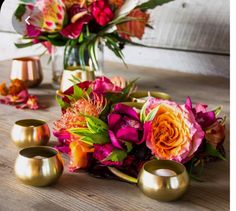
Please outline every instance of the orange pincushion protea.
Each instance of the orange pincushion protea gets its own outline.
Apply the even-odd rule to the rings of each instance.
[[[99,97],[95,94],[95,100],[87,99],[82,98],[72,104],[72,106],[66,110],[66,112],[62,115],[61,119],[57,120],[54,124],[54,128],[56,131],[60,131],[62,129],[66,130],[71,128],[82,127],[86,127],[86,121],[84,115],[88,115],[96,117],[98,117],[102,110],[103,110],[104,104],[104,99],[103,97]],[[71,135],[71,140],[69,141],[73,141],[78,140],[78,136]]]

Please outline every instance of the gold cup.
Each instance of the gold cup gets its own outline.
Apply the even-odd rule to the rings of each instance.
[[[13,141],[17,146],[21,148],[25,147],[34,146],[45,145],[49,142],[50,136],[50,131],[48,126],[47,123],[41,120],[33,119],[24,119],[22,120],[16,121],[11,131],[11,137]]]
[[[170,100],[170,95],[164,92],[152,91],[135,91],[137,92],[133,92],[130,96],[133,102],[145,103],[148,97],[153,97],[162,99],[166,100]]]
[[[47,186],[54,183],[59,179],[62,174],[64,169],[63,164],[62,158],[57,150],[51,147],[40,146],[38,147],[31,147],[23,149],[20,151],[15,163],[15,169],[14,167],[15,173],[17,178],[25,184],[35,186]]]
[[[145,163],[142,168],[138,176],[138,179],[129,176],[121,172],[113,167],[108,167],[111,172],[120,178],[124,180],[132,183],[136,183],[143,193],[149,197],[155,199],[159,201],[173,201],[181,197],[186,191],[188,187],[189,183],[189,177],[187,172],[185,166],[179,163],[173,161],[167,160],[152,160]],[[161,176],[155,173],[159,169],[165,169],[173,171],[176,174],[172,176]]]
[[[15,79],[19,79],[25,82],[25,84],[29,87],[33,87],[37,86],[41,83],[43,79],[43,75],[40,61],[39,57],[22,57],[24,58],[19,58],[13,59],[12,64],[11,72],[10,77],[11,80]]]

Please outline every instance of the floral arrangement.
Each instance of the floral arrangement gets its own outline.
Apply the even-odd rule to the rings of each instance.
[[[190,98],[188,96],[185,105],[180,105],[173,101],[149,97],[144,104],[136,103],[131,102],[131,95],[134,85],[133,81],[123,89],[114,85],[109,79],[102,77],[90,82],[86,81],[75,85],[58,96],[58,101],[62,109],[62,115],[60,119],[54,122],[54,135],[58,138],[59,144],[57,148],[70,156],[70,170],[75,171],[79,169],[85,169],[89,172],[101,176],[108,176],[107,167],[115,167],[132,176],[137,176],[140,169],[145,162],[152,159],[156,159],[173,160],[185,164],[191,176],[195,178],[199,175],[205,162],[217,159],[224,159],[225,154],[223,146],[225,135],[225,118],[219,117],[221,107],[208,111],[207,105],[199,104],[193,106]]]
[[[141,39],[144,33],[145,27],[151,27],[148,22],[150,16],[147,11],[149,9],[153,9],[157,6],[167,3],[173,0],[86,0],[21,0],[19,5],[14,14],[15,18],[21,23],[25,23],[25,19],[30,15],[30,24],[24,24],[25,28],[23,31],[24,37],[22,38],[30,40],[29,42],[16,44],[17,47],[25,47],[40,43],[41,43],[51,51],[51,44],[55,46],[65,46],[65,54],[64,65],[66,66],[68,62],[68,55],[74,47],[77,47],[81,66],[85,69],[85,59],[87,51],[95,69],[98,65],[96,50],[99,41],[102,40],[109,49],[115,53],[115,55],[123,60],[122,47],[126,42],[136,44],[130,40],[134,37]]]
[[[23,81],[18,79],[13,79],[15,80],[12,80],[10,85],[8,88],[5,82],[1,83],[0,86],[0,96],[2,96],[4,97],[0,99],[0,103],[3,104],[14,105],[19,109],[25,109],[36,110],[44,107],[42,106],[40,106],[39,103],[37,96],[29,94],[27,87]]]

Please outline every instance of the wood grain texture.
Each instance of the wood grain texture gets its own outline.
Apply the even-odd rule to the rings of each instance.
[[[15,178],[13,170],[13,165],[19,149],[13,143],[10,139],[10,130],[16,120],[27,118],[36,118],[45,119],[51,128],[54,120],[59,118],[60,110],[54,99],[55,95],[55,91],[50,87],[51,73],[49,68],[46,64],[47,58],[43,58],[44,79],[43,83],[39,88],[31,89],[30,93],[39,95],[40,102],[50,107],[48,109],[35,111],[23,110],[18,110],[13,107],[0,104],[0,211],[17,211],[25,210],[29,211],[34,210],[41,211],[48,210],[53,211],[76,210],[92,211],[99,210],[128,210],[132,211],[139,210],[179,210],[183,211],[196,210],[229,210],[229,133],[228,129],[225,143],[225,147],[228,155],[226,160],[208,164],[206,167],[204,179],[207,181],[202,183],[193,181],[187,194],[179,201],[168,203],[162,203],[151,199],[142,194],[135,185],[113,180],[109,180],[97,179],[89,176],[85,173],[69,173],[67,168],[57,184],[49,187],[39,188],[23,185]],[[130,66],[127,70],[121,65],[113,63],[106,63],[106,73],[108,76],[115,75],[122,75],[129,79],[133,79],[139,77],[138,85],[141,89],[165,91],[172,95],[173,99],[182,104],[187,95],[192,96],[193,102],[205,102],[212,108],[219,104],[224,105],[223,113],[229,116],[229,80],[218,77],[209,77],[168,71],[134,66]],[[10,68],[10,61],[0,63],[0,79],[8,81]],[[55,141],[55,137],[51,137],[51,142]],[[227,120],[227,128],[229,128],[229,120]]]

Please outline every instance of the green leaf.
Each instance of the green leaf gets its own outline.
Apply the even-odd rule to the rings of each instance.
[[[86,117],[85,115],[86,119],[88,127],[89,127],[94,131],[98,132],[102,131],[106,132],[108,129],[108,125],[104,122],[98,118],[91,116],[87,116],[86,114]]]
[[[142,4],[137,7],[138,8],[142,10],[154,9],[155,7],[160,6],[162,5],[170,2],[174,0],[149,0],[149,1]]]
[[[159,108],[159,106],[157,106],[157,107],[150,111],[147,116],[146,115],[145,121],[149,121],[153,120]]]
[[[127,153],[125,151],[121,150],[113,150],[108,157],[103,160],[104,161],[110,161],[117,162],[121,162],[127,157]]]
[[[76,98],[74,99],[77,100],[81,98],[83,94],[83,90],[79,87],[76,85],[74,85],[73,88],[74,91],[72,97]]]
[[[70,105],[62,100],[60,97],[56,96],[56,100],[60,107],[64,109],[65,108],[71,107],[70,106]]]
[[[25,13],[26,11],[25,5],[21,4],[17,7],[17,8],[15,12],[14,13],[15,16],[20,22],[22,17]]]
[[[225,157],[222,156],[222,155],[217,149],[213,148],[213,146],[211,144],[207,143],[206,146],[206,153],[211,156],[217,157],[223,160],[226,160]]]
[[[86,142],[86,143],[88,142],[92,144],[105,144],[109,142],[110,141],[109,138],[108,133],[92,133],[94,132],[89,130],[91,129],[85,128],[72,128],[74,129],[69,129],[68,131],[73,134],[78,136],[81,137],[82,141]]]
[[[133,148],[133,144],[130,142],[124,142],[125,145],[127,149],[128,154]]]
[[[222,110],[222,106],[220,106],[216,107],[213,111],[214,112],[216,117],[220,114]]]
[[[15,43],[15,46],[18,48],[23,48],[31,46],[35,44],[35,42],[34,44],[31,40],[31,42],[25,43]]]

